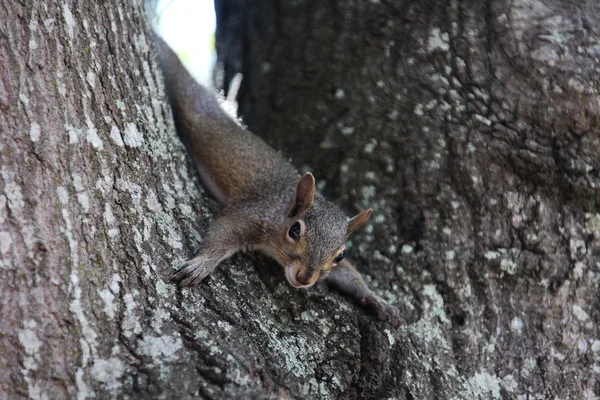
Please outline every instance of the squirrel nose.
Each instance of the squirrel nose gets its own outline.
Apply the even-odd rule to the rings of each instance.
[[[302,285],[309,285],[311,282],[311,274],[307,273],[302,273],[302,271],[298,271],[296,274],[296,281]]]

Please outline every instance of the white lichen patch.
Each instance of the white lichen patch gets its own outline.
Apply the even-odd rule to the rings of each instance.
[[[85,191],[85,189],[81,175],[73,173],[72,177],[73,179],[73,184],[75,188],[77,195],[77,199],[85,213],[89,213],[89,199],[88,195]]]
[[[371,199],[376,195],[376,187],[373,185],[366,185],[361,188],[361,192],[362,196],[363,199],[368,202]]]
[[[569,79],[567,83],[569,87],[573,89],[578,92],[585,92],[586,90],[586,83],[580,78],[576,76],[574,76]]]
[[[96,380],[105,384],[107,389],[112,390],[119,388],[121,385],[120,379],[123,375],[125,371],[125,365],[121,360],[115,357],[112,357],[107,360],[100,359],[95,360],[91,372],[92,377]]]
[[[68,34],[70,39],[73,40],[74,36],[75,24],[75,19],[74,21],[73,15],[67,3],[63,3],[63,16],[67,29]]]
[[[135,312],[137,306],[131,293],[124,294],[123,300],[125,305],[125,309],[124,316],[122,324],[122,329],[124,332],[125,337],[129,338],[134,334],[139,334],[142,330],[140,323],[137,316]]]
[[[38,338],[35,332],[37,325],[35,320],[30,319],[24,322],[24,328],[18,331],[18,338],[21,345],[25,351],[25,355],[23,358],[23,368],[21,371],[27,384],[29,397],[34,400],[48,400],[48,396],[42,392],[40,386],[33,381],[32,377],[29,377],[29,370],[37,370],[37,362],[39,361],[40,357],[39,349],[44,345]]]
[[[588,320],[589,316],[587,312],[583,310],[583,308],[578,305],[573,305],[572,309],[573,313],[578,320],[582,322],[584,322]]]
[[[89,70],[86,75],[86,80],[92,89],[95,87],[96,76],[93,71]]]
[[[139,35],[134,35],[134,43],[137,49],[142,53],[147,53],[149,50],[149,48],[145,35],[141,34],[137,34]]]
[[[255,380],[250,374],[244,373],[239,369],[235,368],[227,371],[227,375],[229,379],[230,379],[234,382],[239,386],[246,387],[250,386]],[[227,357],[228,362],[232,362],[235,360],[230,354]]]
[[[507,392],[512,393],[516,391],[518,387],[518,384],[515,379],[512,375],[507,375],[501,379],[501,385]]]
[[[95,149],[102,150],[103,148],[103,143],[99,136],[98,135],[98,131],[89,117],[87,119],[87,126],[86,139]]]
[[[425,300],[423,304],[424,312],[430,315],[430,317],[438,317],[442,322],[446,323],[450,322],[445,312],[444,307],[444,301],[442,297],[439,293],[434,285],[424,285],[422,293],[429,301]]]
[[[103,214],[104,219],[107,225],[112,225],[116,220],[112,211],[112,207],[109,203],[105,203],[105,210]]]
[[[76,374],[77,397],[76,395],[77,400],[84,400],[92,398],[95,398],[95,392],[88,387],[83,378],[84,376],[84,371],[82,368],[78,368]]]
[[[594,213],[586,213],[585,218],[585,227],[586,233],[593,235],[595,240],[600,240],[600,214]]]
[[[577,346],[579,353],[584,354],[586,354],[588,350],[588,344],[586,340],[585,339],[581,339],[577,342]]]
[[[577,279],[581,279],[584,277],[585,269],[586,271],[586,266],[584,263],[580,262],[576,262],[575,265],[575,267],[573,269],[573,274]]]
[[[145,210],[140,209],[139,214],[144,216],[143,220],[144,226],[144,240],[149,239],[150,227],[155,224],[164,235],[164,240],[175,249],[180,249],[183,247],[182,242],[183,237],[179,231],[178,225],[174,219],[172,212],[165,212],[154,191],[149,191],[146,200],[146,205],[153,215],[153,219],[147,218]],[[172,201],[174,207],[176,201]]]
[[[116,219],[112,211],[112,208],[108,202],[104,206],[104,211],[102,215],[106,224],[107,229],[106,232],[109,238],[113,238],[119,234],[119,228],[114,226]]]
[[[318,311],[311,309],[303,311],[300,315],[300,319],[305,322],[315,322],[319,319],[319,315]]]
[[[135,183],[123,180],[119,178],[117,181],[117,186],[119,190],[129,193],[134,207],[133,210],[141,214],[144,210],[140,208],[140,204],[142,199],[142,193],[143,191],[141,186]]]
[[[412,340],[425,344],[429,349],[432,345],[439,353],[445,353],[449,351],[451,346],[446,339],[445,334],[442,330],[440,323],[422,318],[415,323],[408,326],[406,331],[411,335]]]
[[[7,254],[10,249],[12,245],[12,238],[9,232],[1,231],[0,234],[0,254],[5,255],[3,254]]]
[[[35,242],[35,235],[33,227],[26,222],[28,219],[25,214],[25,204],[20,186],[15,180],[15,173],[9,171],[3,166],[1,167],[0,174],[4,182],[4,195],[0,195],[0,221],[6,220],[8,209],[10,211],[15,220],[20,221],[20,229],[23,239],[28,251],[31,251]]]
[[[43,21],[44,27],[47,31],[48,33],[52,33],[54,29],[56,20],[53,18],[48,18]]]
[[[61,204],[65,205],[68,204],[68,193],[65,187],[59,186],[57,189],[57,195],[59,200]]]
[[[166,362],[173,361],[177,359],[176,353],[183,347],[182,342],[178,334],[176,332],[173,336],[165,335],[159,337],[155,336],[145,336],[139,346],[139,350],[140,354],[152,357],[155,362],[166,361]]]
[[[505,254],[505,249],[502,253],[502,251],[499,252],[495,251],[487,251],[484,255],[484,257],[488,260],[495,260],[499,258],[501,254]]]
[[[487,371],[481,373],[477,373],[466,382],[463,383],[463,397],[473,399],[500,399],[501,384],[502,382],[498,377],[490,375]]]
[[[511,331],[514,333],[521,334],[524,325],[522,319],[518,317],[514,317],[511,321],[510,326]]]
[[[346,126],[342,124],[338,124],[338,126],[342,134],[342,135],[347,136],[354,134],[355,128],[351,126]]]
[[[425,110],[430,111],[434,109],[437,105],[438,101],[437,99],[432,99],[424,106]]]
[[[30,132],[29,130],[30,136],[30,138],[32,142],[36,142],[39,141],[41,133],[41,129],[40,125],[36,123],[32,123],[30,127]]]
[[[554,348],[551,348],[551,355],[557,360],[563,362],[566,358],[565,354],[564,354],[560,352]]]
[[[114,302],[115,295],[117,295],[120,289],[119,282],[121,282],[121,277],[117,274],[113,274],[112,278],[108,288],[101,290],[97,288],[97,292],[104,302],[104,311],[110,319],[113,319],[117,310],[117,306]]]
[[[74,187],[77,192],[83,191],[84,189],[83,181],[81,175],[76,173],[73,173],[72,175],[73,183]]]
[[[207,331],[203,330],[200,330],[195,332],[194,337],[197,340],[203,340],[208,338],[209,337],[209,333]]]
[[[389,329],[385,329],[384,331],[388,340],[389,345],[392,346],[393,346],[396,340],[396,338],[394,332],[390,331]]]
[[[149,210],[153,212],[157,212],[162,211],[162,207],[154,191],[150,189],[147,196],[146,201],[147,206]]]
[[[440,50],[445,52],[449,50],[449,34],[445,32],[441,32],[439,28],[433,28],[431,32],[427,42],[427,49],[430,53],[436,50]]]
[[[4,223],[7,217],[7,209],[6,211],[7,200],[6,196],[2,194],[0,194],[0,223]]]
[[[72,294],[73,298],[69,306],[70,311],[78,322],[82,332],[82,336],[79,342],[82,350],[81,365],[76,374],[76,383],[78,390],[77,399],[85,399],[94,396],[94,392],[90,390],[84,380],[84,374],[83,370],[88,364],[90,355],[95,358],[96,354],[97,340],[96,342],[97,334],[92,328],[84,312],[81,300],[82,291],[79,282],[76,263],[70,275],[70,281],[69,290]]]
[[[66,124],[64,127],[68,134],[69,138],[69,144],[73,144],[78,143],[79,139],[82,135],[82,130],[71,125]]]
[[[372,140],[364,146],[364,149],[365,153],[369,153],[367,154],[373,153],[377,145],[377,142],[374,140]]]
[[[278,330],[271,326],[269,320],[257,320],[258,327],[264,333],[267,346],[280,355],[281,359],[285,366],[285,369],[298,378],[307,376],[313,369],[316,365],[315,360],[307,355],[320,352],[325,350],[319,347],[319,342],[310,342],[305,338],[286,335],[282,336],[278,334]]]
[[[170,313],[166,310],[162,308],[158,307],[160,308],[155,309],[153,315],[153,317],[151,323],[153,330],[159,333],[162,333],[162,328],[165,321],[169,321],[171,318]]]
[[[492,124],[491,120],[479,114],[474,114],[474,119],[478,122],[486,126],[491,126]]]
[[[133,123],[128,123],[125,128],[124,137],[123,139],[126,146],[131,147],[137,147],[141,146],[144,142],[144,138],[141,132],[138,131],[137,126]]]
[[[424,108],[423,104],[420,104],[420,103],[416,105],[414,109],[414,114],[418,116],[423,116],[424,114],[423,108]]]
[[[112,126],[110,131],[109,136],[117,146],[122,147],[124,146],[124,144],[120,131],[116,126]]]
[[[89,199],[87,193],[83,192],[79,192],[81,193],[77,193],[77,198],[85,214],[89,212]]]
[[[64,206],[61,210],[62,215],[65,222],[65,226],[60,228],[65,235],[67,239],[70,251],[71,261],[73,267],[77,269],[79,261],[78,254],[78,243],[75,239],[72,230],[72,224],[69,212],[68,207],[67,208],[69,202],[68,193],[65,187],[59,186],[56,191],[59,202]]]
[[[525,377],[527,377],[534,371],[537,366],[537,361],[533,358],[528,358],[524,360],[523,365],[521,369],[521,374]]]
[[[38,338],[34,330],[37,326],[37,324],[34,320],[30,320],[24,323],[26,329],[19,330],[18,337],[20,343],[23,348],[28,355],[32,356],[39,357],[38,350],[42,346],[42,342]]]
[[[162,280],[159,278],[156,282],[155,286],[157,294],[160,296],[169,298],[174,295],[174,293],[176,289],[175,285],[166,283]]]
[[[516,273],[517,269],[517,265],[514,261],[507,259],[502,259],[500,263],[500,269],[510,275],[514,275]]]
[[[24,329],[19,330],[18,335],[18,339],[25,352],[23,359],[23,368],[21,371],[23,377],[27,384],[29,398],[43,400],[47,400],[48,398],[40,389],[39,385],[34,382],[32,377],[29,376],[29,371],[36,370],[40,356],[39,350],[43,344],[38,338],[34,329],[37,327],[37,323],[33,320],[29,320],[24,323]]]
[[[88,349],[94,357],[96,350],[96,342],[97,334],[92,328],[84,312],[81,297],[82,291],[79,282],[78,272],[75,268],[71,273],[70,277],[71,283],[70,281],[69,289],[73,296],[73,300],[70,304],[69,309],[80,324],[84,339],[87,346],[83,346],[85,354],[85,348],[89,347]],[[87,364],[86,357],[82,357],[82,364]]]
[[[409,254],[413,252],[413,246],[406,244],[402,246],[401,251],[402,254]]]

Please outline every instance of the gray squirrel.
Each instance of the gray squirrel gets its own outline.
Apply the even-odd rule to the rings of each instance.
[[[184,263],[173,275],[173,280],[183,286],[196,285],[213,271],[222,261],[240,250],[257,250],[276,260],[284,268],[286,280],[295,288],[308,288],[321,278],[340,291],[357,299],[361,304],[375,310],[379,319],[397,327],[402,323],[399,310],[372,292],[354,267],[345,257],[345,243],[350,234],[366,222],[372,214],[372,209],[365,210],[348,221],[339,207],[324,199],[315,189],[315,180],[311,172],[301,176],[293,166],[260,138],[242,127],[224,111],[215,93],[199,84],[189,73],[172,50],[158,35],[154,34],[160,67],[163,73],[166,89],[178,132],[194,162],[204,185],[222,206],[221,214],[213,221],[199,247],[198,256]]]

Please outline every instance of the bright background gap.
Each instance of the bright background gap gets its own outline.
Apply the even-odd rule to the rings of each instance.
[[[156,7],[156,13],[158,18],[157,25],[159,33],[177,54],[191,74],[200,82],[205,85],[212,86],[213,71],[216,60],[215,41],[216,18],[213,0],[159,0]]]

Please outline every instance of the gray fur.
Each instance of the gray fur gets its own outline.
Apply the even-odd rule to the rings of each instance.
[[[240,250],[251,249],[260,251],[276,259],[286,270],[286,276],[291,284],[309,286],[333,265],[331,261],[345,242],[347,231],[346,217],[340,209],[317,193],[298,215],[290,216],[288,212],[296,199],[296,188],[301,176],[294,167],[260,138],[244,129],[223,110],[215,94],[197,83],[190,75],[173,52],[160,37],[155,36],[159,59],[179,135],[197,166],[204,184],[224,207],[220,217],[213,222],[200,246],[199,255],[186,263],[174,274],[173,279],[183,285],[196,285],[217,267],[220,262]],[[354,267],[344,260],[329,275],[328,282],[358,299],[361,303],[375,309],[380,319],[390,321],[394,327],[401,323],[398,311],[370,291]],[[306,227],[305,235],[297,243],[286,236],[289,229],[298,219],[302,219]],[[310,179],[310,187],[314,190],[314,180]]]
[[[346,216],[337,206],[318,195],[317,194],[313,207],[306,214],[303,218],[307,226],[307,233],[310,247],[308,261],[310,268],[316,268],[328,259],[338,248],[344,244],[346,233]]]

